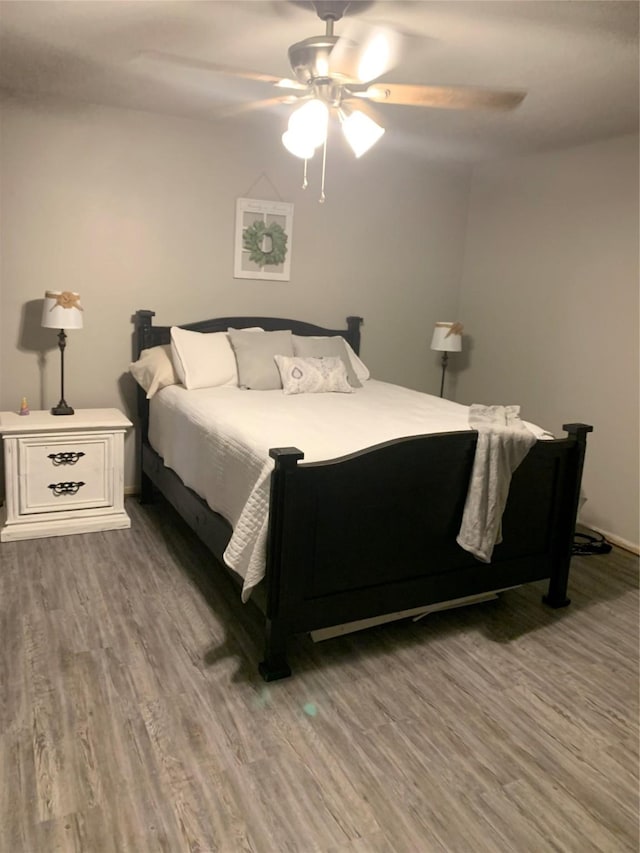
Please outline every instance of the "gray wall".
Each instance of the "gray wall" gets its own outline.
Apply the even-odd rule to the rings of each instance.
[[[319,161],[310,165],[310,189],[301,192],[302,163],[284,151],[280,141],[287,115],[259,114],[218,124],[59,101],[5,99],[2,105],[0,160],[2,195],[0,245],[0,409],[16,410],[25,395],[32,409],[51,407],[59,399],[59,363],[55,331],[39,329],[41,304],[45,289],[78,290],[85,310],[85,329],[69,333],[65,364],[67,401],[76,407],[120,406],[133,417],[133,383],[126,371],[131,356],[131,314],[138,308],[155,309],[158,323],[177,323],[230,314],[261,314],[292,317],[337,327],[349,313],[365,316],[362,355],[376,377],[438,393],[439,365],[428,349],[432,322],[456,315],[468,194],[469,169],[427,165],[405,154],[394,156],[391,133],[358,162],[338,137],[329,142],[326,204],[318,205]],[[236,197],[276,198],[294,202],[291,282],[277,283],[233,279],[233,241]],[[126,484],[134,485],[133,441],[128,438]]]
[[[564,151],[483,165],[473,171],[459,313],[468,334],[469,353],[457,378],[457,399],[464,403],[520,403],[523,416],[560,434],[562,423],[580,421],[595,425],[589,440],[584,482],[587,500],[580,520],[638,546],[639,353],[638,346],[638,136],[629,136]]]

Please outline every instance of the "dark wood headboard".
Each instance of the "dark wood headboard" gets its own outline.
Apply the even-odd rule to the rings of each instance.
[[[315,336],[313,335],[325,336],[342,335],[358,355],[360,348],[360,327],[363,321],[361,317],[351,316],[346,318],[347,329],[329,329],[305,322],[290,319],[265,317],[233,317],[217,318],[180,325],[183,329],[204,333],[226,332],[229,327],[239,329],[258,326],[267,331],[290,330],[296,335]],[[161,326],[153,325],[154,310],[137,310],[134,316],[135,331],[134,346],[134,358],[137,359],[143,349],[170,343],[170,326]]]
[[[239,329],[258,326],[267,331],[291,330],[293,334],[308,336],[325,336],[342,335],[358,355],[360,350],[360,327],[363,321],[361,317],[351,316],[346,318],[347,329],[329,329],[301,321],[281,318],[257,317],[233,317],[217,318],[180,325],[183,329],[205,333],[226,332],[229,327]],[[154,310],[137,310],[134,316],[135,331],[133,345],[133,356],[135,361],[139,357],[142,350],[155,346],[169,344],[171,340],[170,330],[172,326],[157,326],[153,324]],[[138,440],[145,444],[148,440],[149,402],[143,389],[137,385],[137,405],[139,420],[139,431]]]

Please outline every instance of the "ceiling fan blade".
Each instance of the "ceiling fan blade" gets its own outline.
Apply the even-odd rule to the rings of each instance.
[[[289,78],[281,78],[274,85],[279,88],[296,90],[301,91],[308,89],[308,86],[296,81]]]
[[[267,83],[283,88],[300,90],[307,89],[304,85],[288,78],[282,78],[260,72],[244,69],[238,69],[195,58],[184,57],[159,51],[149,50],[138,55],[141,60],[199,70]]]
[[[381,114],[381,112],[374,107],[371,102],[363,98],[357,98],[355,103],[352,94],[345,94],[342,99],[342,103],[349,103],[353,110],[359,110],[369,117],[379,125],[384,127],[386,123],[384,118]]]
[[[283,95],[276,97],[249,102],[245,102],[229,105],[215,110],[215,116],[219,118],[233,117],[241,114],[282,104],[291,104],[304,101],[307,97],[297,97],[294,95]]]
[[[363,22],[351,19],[344,28],[331,52],[330,59],[330,71],[339,74],[345,79],[366,83],[376,79],[386,73],[397,64],[402,44],[402,36],[391,27],[379,25],[365,25]]]
[[[358,91],[353,91],[353,96],[376,102],[397,105],[418,106],[448,109],[484,109],[507,110],[513,109],[521,103],[527,93],[522,92],[494,90],[471,87],[463,87],[453,86],[449,87],[409,84],[379,83]]]

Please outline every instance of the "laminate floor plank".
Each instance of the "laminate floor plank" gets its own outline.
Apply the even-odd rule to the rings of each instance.
[[[638,853],[639,843],[638,559],[623,551],[573,559],[569,608],[554,612],[541,604],[544,583],[508,591],[495,601],[391,624],[317,643],[304,636],[291,641],[292,679],[264,685],[255,669],[262,652],[262,618],[254,603],[241,604],[237,585],[164,502],[145,507],[128,498],[132,529],[1,544],[0,560],[0,853],[405,853]]]
[[[334,726],[337,719],[328,704],[319,696],[314,697],[316,701],[300,704],[299,697],[289,697],[283,691],[273,700],[272,707],[278,711],[273,717],[283,744],[282,755],[293,762],[302,762],[308,769],[323,792],[323,798],[330,812],[349,838],[375,835],[381,829],[368,795],[370,777],[361,777],[355,770],[360,756],[355,753],[358,736],[366,736],[361,729],[356,729],[357,736],[347,740],[343,739],[343,728]]]
[[[340,846],[330,848],[326,853],[397,853],[397,848],[393,846],[389,840],[381,831],[372,835],[365,837],[359,837]]]
[[[31,727],[18,728],[14,726],[11,731],[3,731],[0,735],[0,850],[15,851],[37,851],[36,838],[41,821],[38,805],[36,781],[36,768]]]
[[[12,603],[7,607],[0,605],[0,733],[8,732],[14,725],[22,725],[29,712],[29,679],[25,667],[26,653],[26,643],[23,612],[18,605]]]
[[[225,773],[219,774],[205,766],[199,766],[193,777],[171,784],[171,794],[183,841],[182,849],[190,851],[216,851],[216,853],[251,853],[256,849],[251,840],[241,803],[236,800],[232,785]]]
[[[637,831],[637,784],[626,790],[623,799],[616,789],[623,789],[624,778],[622,774],[615,775],[616,787],[612,787],[598,758],[597,745],[591,751],[587,742],[575,744],[572,729],[558,725],[555,729],[526,700],[514,691],[503,696],[506,736],[515,747],[518,760],[527,778],[543,781],[553,780],[553,787],[548,790],[549,796],[557,797],[562,790],[562,801],[574,812],[578,803],[589,813],[594,814],[604,827],[609,827],[612,833],[627,836]],[[508,785],[518,785],[517,781]]]
[[[37,826],[37,836],[35,842],[35,849],[49,853],[84,853],[88,850],[100,851],[100,853],[119,853],[118,842],[114,834],[110,816],[106,816],[99,808],[93,808],[80,813],[72,813],[63,817],[43,822]]]

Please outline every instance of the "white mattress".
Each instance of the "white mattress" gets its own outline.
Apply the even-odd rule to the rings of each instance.
[[[246,602],[252,589],[264,576],[270,474],[274,461],[268,457],[269,448],[296,446],[305,453],[304,462],[330,460],[391,439],[428,433],[468,430],[468,407],[446,400],[380,381],[370,380],[351,394],[334,393],[286,395],[281,391],[251,391],[229,386],[189,391],[179,384],[160,390],[150,401],[149,441],[168,466],[213,509],[229,521],[234,532],[224,554],[225,563],[244,579],[242,597]],[[539,438],[549,434],[531,424],[526,424]]]

